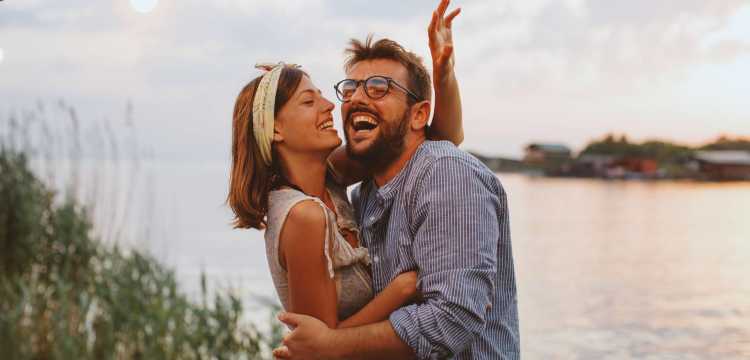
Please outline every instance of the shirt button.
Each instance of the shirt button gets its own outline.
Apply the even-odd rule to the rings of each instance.
[[[373,260],[376,264],[377,263],[379,262],[379,258],[376,254],[373,258]]]
[[[372,221],[376,220],[375,219],[375,216],[370,216],[369,220]]]

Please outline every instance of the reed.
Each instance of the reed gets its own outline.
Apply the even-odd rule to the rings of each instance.
[[[243,299],[230,292],[210,291],[204,274],[201,279],[201,294],[195,299],[181,291],[174,272],[144,250],[122,244],[124,219],[134,211],[131,206],[115,206],[116,212],[107,214],[100,202],[118,198],[121,191],[93,182],[85,183],[80,164],[87,156],[87,144],[99,149],[109,149],[105,155],[118,161],[125,158],[138,159],[137,152],[122,150],[112,130],[105,137],[83,136],[75,111],[63,104],[59,108],[68,110],[69,126],[65,135],[54,129],[60,123],[51,123],[41,106],[29,112],[7,118],[0,128],[0,359],[250,359],[267,357],[269,349],[278,344],[281,328],[272,324],[270,332],[263,332],[244,318]],[[115,169],[117,177],[133,182],[126,186],[125,201],[132,201],[137,177],[130,166],[128,171]],[[96,221],[106,221],[108,227],[96,227]],[[107,176],[99,169],[94,180]],[[134,233],[149,234],[148,230]]]

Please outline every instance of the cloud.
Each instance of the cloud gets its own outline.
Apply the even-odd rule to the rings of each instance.
[[[119,5],[130,6],[119,2],[73,0],[62,2],[53,2],[37,0],[8,0],[0,4],[0,9],[3,15],[0,19],[0,28],[21,29],[33,29],[51,31],[62,31],[72,29],[96,31],[111,29],[122,24],[113,16]]]
[[[746,2],[739,0],[717,2],[695,1],[637,1],[617,2],[598,0],[584,1],[536,1],[531,7],[520,2],[504,3],[487,2],[473,10],[467,5],[467,19],[459,20],[474,23],[462,29],[459,40],[485,38],[480,42],[470,42],[472,48],[464,57],[467,63],[480,64],[491,64],[495,74],[492,79],[502,79],[503,86],[496,89],[503,94],[511,96],[524,96],[546,90],[555,92],[565,89],[587,90],[591,94],[607,94],[636,91],[643,81],[656,81],[682,76],[691,65],[730,60],[748,52],[749,39],[728,41],[706,47],[706,39],[726,26],[731,16],[737,13]]]
[[[428,59],[426,28],[434,2],[299,0],[286,1],[194,0],[162,0],[151,14],[136,13],[126,1],[71,1],[11,0],[0,5],[0,45],[5,51],[5,59],[0,66],[0,95],[4,100],[0,110],[38,99],[65,97],[71,104],[82,104],[98,117],[118,111],[128,99],[134,100],[136,119],[149,128],[151,136],[171,152],[225,153],[233,100],[241,86],[259,73],[251,67],[255,61],[285,61],[301,63],[328,97],[334,99],[331,85],[342,77],[343,50],[349,38],[363,38],[369,33],[394,39]],[[678,112],[667,108],[676,104],[671,93],[700,67],[713,64],[731,64],[749,53],[747,29],[737,30],[735,18],[747,1],[686,1],[520,0],[512,1],[454,0],[464,10],[455,23],[457,70],[463,93],[468,145],[508,153],[533,137],[575,141],[639,118],[678,118]],[[748,113],[734,112],[725,123],[733,123]],[[646,107],[660,102],[659,109]]]

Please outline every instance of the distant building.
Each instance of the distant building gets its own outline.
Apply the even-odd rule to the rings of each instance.
[[[693,158],[698,165],[699,171],[704,177],[714,180],[750,180],[750,152],[746,151],[730,151],[697,151]]]
[[[588,177],[615,178],[647,179],[656,178],[661,176],[658,162],[654,159],[642,157],[620,156],[605,154],[583,154],[576,159],[570,172],[571,176]]]
[[[571,167],[571,156],[572,152],[570,148],[561,144],[551,144],[533,143],[526,146],[523,161],[526,164],[537,169],[537,171],[541,170],[544,174],[557,176],[570,173]]]
[[[485,164],[488,168],[494,172],[522,172],[527,170],[526,165],[520,161],[516,159],[505,158],[501,157],[496,157],[486,156],[473,152],[469,152],[474,156]]]
[[[550,161],[569,160],[571,157],[572,152],[570,148],[565,145],[559,144],[553,144],[531,143],[525,149],[525,155],[523,161],[527,163],[536,164],[542,164]]]
[[[659,168],[656,160],[647,158],[625,157],[614,162],[611,166],[622,168],[625,172],[627,174],[633,175],[637,177],[656,177]]]
[[[613,155],[597,154],[585,154],[579,156],[574,163],[572,173],[573,176],[588,177],[605,177],[609,168],[610,168],[617,158]]]

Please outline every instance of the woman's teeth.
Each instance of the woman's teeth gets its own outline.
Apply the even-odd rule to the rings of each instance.
[[[319,127],[319,130],[327,130],[333,128],[333,122],[334,121],[330,120],[325,122]]]

